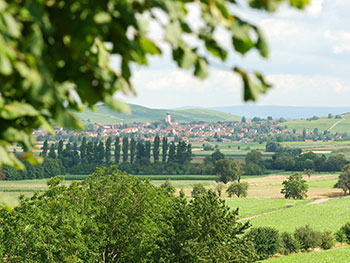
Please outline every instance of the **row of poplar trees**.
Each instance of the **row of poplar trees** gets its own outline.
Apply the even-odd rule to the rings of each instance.
[[[112,143],[112,137],[108,137],[105,143],[102,141],[88,141],[84,136],[79,147],[75,141],[73,144],[69,143],[65,145],[61,139],[58,143],[53,143],[49,146],[47,139],[43,145],[41,155],[49,158],[62,160],[63,166],[67,168],[80,164],[89,164],[93,163],[99,165],[119,164],[128,162],[134,164],[147,165],[151,163],[151,155],[153,158],[153,162],[172,163],[184,164],[191,162],[192,152],[191,144],[181,141],[176,144],[174,142],[168,143],[166,136],[161,141],[159,136],[156,136],[153,145],[148,141],[145,142],[137,141],[133,138],[123,137],[124,138],[116,137]]]

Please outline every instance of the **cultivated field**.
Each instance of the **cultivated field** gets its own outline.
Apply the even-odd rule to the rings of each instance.
[[[350,247],[345,247],[343,248],[334,248],[336,249],[318,251],[307,253],[300,253],[287,256],[271,258],[267,260],[260,262],[269,263],[306,263],[350,263]]]

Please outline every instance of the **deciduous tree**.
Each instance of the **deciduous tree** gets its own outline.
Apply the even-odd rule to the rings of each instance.
[[[161,55],[162,51],[148,35],[148,23],[157,23],[164,32],[161,40],[171,48],[172,58],[179,67],[190,70],[199,78],[204,78],[208,75],[210,62],[209,54],[224,62],[229,58],[227,44],[218,42],[214,36],[218,28],[224,29],[232,40],[231,45],[235,51],[243,55],[252,50],[256,50],[263,57],[268,57],[268,47],[262,32],[255,24],[246,20],[236,1],[228,0],[186,1],[182,0],[136,1],[99,1],[82,2],[78,1],[1,1],[0,17],[2,22],[0,48],[0,76],[1,80],[0,117],[1,128],[0,137],[0,165],[10,165],[23,166],[12,153],[7,152],[6,147],[10,144],[19,143],[23,145],[26,151],[31,150],[35,144],[32,130],[42,128],[53,134],[53,121],[59,125],[67,128],[82,129],[82,125],[73,112],[82,110],[83,105],[94,109],[97,102],[104,102],[114,110],[126,110],[125,105],[116,100],[113,95],[117,92],[134,93],[131,82],[132,73],[131,64],[136,63],[142,65],[148,65],[148,55]],[[237,65],[231,65],[234,72],[241,76],[244,87],[244,100],[255,100],[258,93],[265,92],[270,86],[259,72],[250,75]],[[269,12],[275,11],[281,3],[287,2],[294,7],[303,9],[309,0],[249,0],[250,8],[265,10]],[[195,3],[200,11],[201,21],[199,28],[195,28],[189,23],[188,14],[190,3]],[[112,54],[120,56],[120,67],[116,69],[111,68],[110,58]],[[188,45],[184,37],[190,36],[195,39],[196,46]],[[33,159],[34,155],[29,151],[24,157]]]

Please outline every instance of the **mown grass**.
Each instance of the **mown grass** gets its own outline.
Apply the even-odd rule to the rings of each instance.
[[[316,230],[328,230],[334,232],[347,222],[350,222],[350,197],[345,197],[327,201],[327,202],[316,204],[306,204],[300,205],[274,212],[274,213],[258,217],[251,220],[251,223],[255,226],[266,226],[273,227],[281,231],[293,232],[298,227],[303,226],[308,224]]]
[[[286,263],[350,263],[350,247],[346,247],[344,248],[334,248],[336,249],[318,251],[307,253],[303,253],[295,254],[287,256],[272,258],[260,262],[269,263],[277,263],[281,262]]]
[[[294,200],[271,198],[262,199],[252,198],[225,198],[226,204],[234,209],[239,207],[239,217],[242,218],[250,217],[256,215],[277,210],[282,208],[291,207],[304,204],[310,202],[307,200]]]

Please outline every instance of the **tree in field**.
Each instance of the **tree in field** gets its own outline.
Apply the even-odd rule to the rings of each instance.
[[[248,193],[248,183],[244,182],[232,182],[228,188],[227,188],[226,192],[228,193],[229,197],[231,197],[234,195],[235,195],[239,198],[240,197],[246,197]]]
[[[111,148],[112,140],[110,136],[109,136],[106,141],[105,148],[105,163],[108,164],[109,164],[112,156],[111,153]]]
[[[146,141],[145,144],[145,149],[144,153],[145,163],[148,164],[150,163],[151,151],[151,145],[150,141]]]
[[[133,164],[135,160],[136,148],[136,142],[134,138],[131,138],[130,145],[130,163]]]
[[[350,195],[350,165],[348,164],[344,166],[340,175],[339,176],[337,183],[334,186],[334,188],[340,188],[344,191],[344,195],[348,194],[347,193],[348,190]]]
[[[168,159],[168,163],[176,162],[176,147],[174,142],[172,141],[170,144],[169,148]]]
[[[114,154],[115,164],[119,164],[120,160],[120,149],[121,151],[120,144],[120,137],[116,137],[115,139],[114,148]]]
[[[145,159],[145,149],[144,145],[140,140],[138,143],[137,141],[136,152],[136,161],[137,163],[142,165],[144,163]]]
[[[87,153],[86,154],[87,148],[86,138],[85,135],[82,139],[82,140],[80,148],[80,158],[82,161],[86,161],[85,160]]]
[[[41,156],[46,157],[47,153],[49,149],[48,142],[46,139],[43,144],[41,155]]]
[[[122,144],[123,161],[124,163],[128,161],[129,145],[129,141],[127,137],[123,137]]]
[[[55,146],[53,142],[50,147],[49,154],[48,152],[48,157],[52,159],[56,159]]]
[[[159,155],[160,149],[159,151],[160,145],[160,139],[158,135],[156,136],[155,137],[153,145],[153,158],[155,163],[159,161]]]
[[[60,158],[62,154],[63,150],[63,140],[60,140],[58,144],[57,151],[57,156]]]
[[[101,102],[116,110],[125,110],[126,106],[118,101],[113,96],[117,91],[127,93],[134,92],[131,81],[132,73],[131,64],[148,65],[148,55],[163,55],[161,50],[148,34],[148,23],[156,23],[165,31],[160,42],[166,43],[172,50],[172,58],[179,67],[190,70],[199,78],[205,78],[209,72],[209,54],[223,61],[228,59],[228,48],[213,37],[219,27],[226,31],[232,41],[229,45],[237,52],[243,55],[252,50],[256,50],[263,57],[268,57],[268,47],[262,32],[256,25],[245,20],[236,1],[209,0],[199,1],[168,0],[150,1],[113,1],[108,4],[100,1],[91,1],[83,4],[75,1],[20,1],[2,1],[0,15],[4,21],[1,28],[0,69],[1,87],[0,120],[3,131],[0,135],[0,165],[14,165],[24,167],[13,154],[6,151],[8,144],[22,143],[28,153],[36,143],[31,131],[42,128],[53,134],[53,122],[67,128],[80,129],[84,127],[73,112],[81,110],[82,104],[93,109],[96,103]],[[255,100],[258,94],[267,90],[270,86],[260,73],[249,74],[237,65],[232,65],[233,70],[242,78],[244,89],[244,100]],[[251,8],[274,12],[282,2],[288,2],[291,6],[302,9],[310,1],[306,0],[250,0],[249,4]],[[201,17],[200,28],[194,29],[188,21],[189,2],[197,4]],[[110,58],[112,54],[120,56],[121,66],[116,70],[110,66]],[[199,43],[194,47],[186,43],[184,36],[191,36]],[[25,158],[34,158],[33,154],[26,154]],[[130,28],[134,29],[130,37]],[[162,20],[157,14],[162,13]],[[170,22],[164,24],[164,19]]]
[[[186,149],[186,162],[189,163],[191,162],[192,158],[192,146],[189,142],[189,144],[187,144]]]
[[[162,142],[162,162],[165,163],[166,161],[168,150],[168,146],[167,137],[163,137]]]
[[[303,199],[307,197],[308,186],[306,182],[302,177],[303,176],[299,173],[293,173],[282,183],[283,187],[281,191],[281,192],[287,200],[291,198],[296,199]]]
[[[238,182],[240,182],[240,178],[243,172],[242,171],[240,163],[231,159],[224,159],[217,161],[215,165],[215,173],[217,176],[217,182],[222,182],[226,184],[230,181],[233,181],[238,180]]]

